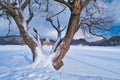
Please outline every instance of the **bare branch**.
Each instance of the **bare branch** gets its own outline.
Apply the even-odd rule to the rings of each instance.
[[[20,8],[22,1],[22,0],[18,0],[18,4]]]
[[[88,4],[90,4],[88,3],[92,0],[86,0],[82,3],[82,7],[84,7]]]
[[[106,39],[103,35],[97,34],[93,32],[92,33],[92,28],[90,24],[86,23],[83,24],[87,25],[89,32],[90,33],[93,35],[104,38],[106,41]]]
[[[9,24],[8,23],[9,28],[8,26],[8,31],[6,35],[7,36],[8,36],[11,30],[11,22],[10,18],[8,18]]]
[[[64,0],[53,0],[56,1],[65,5],[69,8],[70,8],[71,10],[72,6]]]
[[[46,8],[45,12],[46,10],[48,13],[49,8],[48,10],[49,6],[49,0],[47,0]]]
[[[54,24],[52,19],[50,18],[46,18],[46,20],[50,22],[54,29],[55,28],[57,32],[58,30],[58,29]]]
[[[29,18],[25,21],[27,21],[27,24],[31,21],[34,15],[32,10],[31,9],[31,1],[30,1],[28,6],[29,14]]]
[[[66,7],[64,8],[59,12],[49,17],[49,19],[47,16],[46,20],[50,22],[52,26],[57,32],[58,36],[56,41],[52,49],[51,53],[54,53],[59,45],[62,39],[61,38],[62,31],[67,27],[64,27],[61,31],[60,26],[61,28],[60,22],[58,16],[60,14],[66,9]],[[57,26],[54,25],[52,18],[54,17],[57,16]]]
[[[29,4],[30,0],[24,0],[26,1],[22,4],[21,9],[24,10],[28,4]]]
[[[16,12],[15,13],[16,6],[11,3],[7,3],[7,2],[0,1],[0,6],[5,13],[10,16],[14,16]]]
[[[58,17],[58,15],[62,13],[66,8],[65,6],[61,11],[51,16],[46,18],[46,20],[50,22],[52,26],[56,29],[57,32],[61,31],[60,28],[60,23]],[[57,16],[57,19],[58,27],[55,26],[52,19],[53,17]]]
[[[58,18],[58,14],[57,17],[58,28],[60,28],[60,23]]]
[[[19,7],[18,12],[18,13],[21,21],[22,23],[24,18],[23,13],[22,11]]]
[[[66,25],[62,30],[61,28],[61,32],[65,30],[67,27]]]
[[[65,9],[66,11],[66,7],[65,6],[62,10],[55,14],[49,17],[50,18],[52,18],[62,13],[62,11],[63,13]]]
[[[36,34],[36,39],[38,43],[38,44],[41,48],[42,50],[42,46],[41,41],[39,35],[39,31],[35,28],[33,28],[33,30]]]

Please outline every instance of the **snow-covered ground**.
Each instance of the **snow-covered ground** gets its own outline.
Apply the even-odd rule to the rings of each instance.
[[[20,69],[18,68],[25,67],[32,63],[32,59],[30,49],[26,46],[14,45],[8,45],[4,46],[0,46],[0,80],[120,80],[120,47],[98,47],[80,46],[71,46],[71,47],[68,53],[64,58],[63,60],[64,62],[64,66],[58,71],[53,70],[46,67],[46,68],[39,67],[35,69],[28,68],[24,69]],[[51,47],[52,46],[44,46],[44,48],[47,54],[50,51]]]

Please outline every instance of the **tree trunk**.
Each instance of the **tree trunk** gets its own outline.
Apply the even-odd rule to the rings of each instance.
[[[22,11],[20,8],[18,11],[18,15],[17,12],[13,17],[16,23],[20,33],[22,37],[25,42],[29,47],[31,50],[33,54],[33,60],[35,64],[34,66],[38,65],[40,63],[37,61],[42,61],[44,60],[41,60],[45,58],[45,54],[44,56],[41,46],[41,45],[27,30],[27,23],[24,17],[23,16]]]
[[[78,29],[78,25],[80,17],[81,9],[82,11],[82,5],[81,7],[80,2],[77,3],[76,1],[75,5],[71,10],[71,14],[68,26],[67,32],[64,39],[63,40],[57,48],[56,53],[55,51],[55,56],[53,60],[53,64],[54,68],[58,70],[59,69],[61,68],[63,64],[62,60],[65,55],[69,49],[70,47],[70,45],[74,35]]]

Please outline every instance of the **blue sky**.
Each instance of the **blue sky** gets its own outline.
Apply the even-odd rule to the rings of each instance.
[[[56,31],[53,29],[49,22],[46,22],[44,19],[44,17],[37,16],[35,17],[34,17],[30,25],[31,25],[30,28],[31,26],[30,30],[31,34],[35,35],[34,34],[34,33],[32,29],[34,27],[36,27],[40,32],[40,37],[45,38],[47,37],[48,38],[56,39],[57,35]],[[107,0],[111,3],[107,6],[106,6],[108,9],[108,14],[115,15],[113,16],[115,19],[115,27],[111,29],[113,30],[115,34],[119,34],[120,30],[120,13],[119,15],[120,11],[120,0]],[[0,36],[4,36],[7,32],[8,28],[7,22],[8,24],[8,22],[2,19],[0,19]],[[66,13],[60,15],[60,17],[59,17],[61,21],[61,25],[62,27],[67,26],[68,21],[70,14],[69,16],[69,12],[67,9]],[[19,35],[19,32],[15,24],[14,25],[14,21],[11,28],[11,30],[12,30],[10,34],[13,35]],[[83,35],[79,32],[77,32],[76,36],[74,36],[79,38],[80,36],[83,37]],[[63,35],[64,37],[65,32],[64,30]],[[60,10],[59,8],[58,10]]]

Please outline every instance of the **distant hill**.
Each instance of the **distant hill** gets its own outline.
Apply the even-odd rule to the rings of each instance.
[[[17,35],[12,35],[10,36],[4,36],[0,37],[0,45],[25,45],[26,44],[22,38],[21,36]],[[46,39],[41,39],[42,46],[43,45],[53,45],[55,41],[54,40],[46,41]]]
[[[120,36],[118,35],[119,36],[114,36],[107,39],[103,39],[98,41],[89,42],[84,39],[79,39],[73,40],[75,39],[72,40],[71,45],[81,45],[96,46],[115,46],[120,45]],[[25,43],[21,36],[11,35],[13,36],[4,36],[0,37],[0,45],[25,45]],[[52,40],[41,39],[42,46],[43,45],[52,45],[56,42],[53,40]]]
[[[86,41],[87,40],[80,38],[82,39],[75,39],[77,40],[74,39],[72,40],[71,45],[80,45],[78,44],[85,45],[89,45],[90,43]]]
[[[90,45],[91,46],[116,46],[120,45],[120,35],[116,36],[114,36],[107,39],[103,39],[98,41],[91,42]]]
[[[13,36],[4,36],[0,37],[0,45],[13,45],[11,44],[18,45],[24,45],[25,43],[23,39],[22,40],[21,36],[11,35]]]
[[[114,36],[109,38],[96,41],[90,42],[86,41],[85,39],[81,39],[73,40],[72,41],[71,45],[79,45],[79,44],[83,45],[96,46],[116,46],[120,45],[120,35],[116,36]]]

